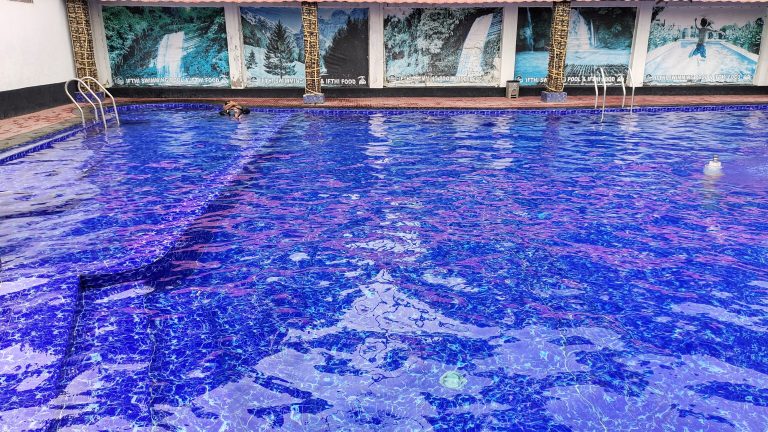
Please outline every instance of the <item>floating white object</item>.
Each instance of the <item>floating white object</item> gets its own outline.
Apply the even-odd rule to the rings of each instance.
[[[714,155],[712,160],[708,162],[705,166],[703,171],[705,175],[710,176],[720,176],[723,174],[722,169],[722,164],[719,159],[717,155]]]
[[[463,388],[466,383],[467,383],[467,379],[457,371],[448,371],[440,377],[440,384],[447,388],[457,390]]]

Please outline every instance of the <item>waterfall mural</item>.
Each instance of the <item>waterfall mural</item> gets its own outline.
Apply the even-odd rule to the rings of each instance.
[[[765,13],[765,8],[691,8],[658,7],[654,9],[646,61],[644,82],[648,85],[660,85],[673,84],[678,85],[727,84],[752,84],[757,64]]]
[[[566,75],[567,85],[591,85],[593,77],[602,67],[609,83],[616,83],[619,74],[625,74],[629,63],[635,21],[636,9],[629,7],[614,8],[600,7],[585,7],[571,9],[568,44],[566,59]],[[516,48],[515,75],[521,78],[521,85],[543,85],[547,72],[549,36],[551,21],[551,10],[547,8],[519,8],[518,40]]]
[[[102,7],[109,59],[115,86],[229,86],[229,67],[225,24],[223,8],[190,8],[118,7]]]
[[[593,76],[600,76],[599,69],[603,70],[609,84],[618,84],[618,75],[625,75],[629,65],[636,13],[636,9],[631,7],[617,8],[585,8],[572,9],[570,18],[569,37],[566,58],[566,79],[568,85],[593,85]]]
[[[385,12],[384,29],[386,76],[385,85],[392,86],[499,85],[502,8],[387,8]]]
[[[492,22],[493,14],[488,14],[476,19],[471,28],[466,38],[462,48],[457,71],[455,76],[465,77],[482,76],[483,72],[482,67],[482,58],[483,50],[488,32]]]
[[[541,8],[519,7],[518,12],[518,26],[515,63],[515,76],[520,78],[522,86],[538,86],[543,85],[546,79],[548,63],[548,46],[549,48],[552,8]]]
[[[114,86],[209,86],[228,87],[230,66],[224,12],[222,7],[144,7],[102,6],[109,62]],[[502,8],[389,8],[384,9],[385,86],[497,86],[500,80]],[[765,16],[765,7],[746,5],[729,7],[672,5],[653,9],[644,77],[634,77],[649,85],[753,84]],[[243,63],[247,87],[304,87],[303,41],[299,7],[241,7]],[[618,75],[625,75],[629,62],[636,15],[635,7],[574,7],[571,12],[566,64],[566,85],[592,85],[592,79],[602,67],[610,84],[618,84]],[[320,8],[319,19],[322,85],[328,87],[368,87],[369,53],[368,8]],[[515,73],[523,86],[543,86],[547,72],[551,17],[551,7],[518,7],[516,37]]]
[[[181,61],[183,54],[184,31],[167,34],[164,36],[160,43],[156,60],[157,72],[158,77],[163,78],[168,78],[177,79],[181,77]]]
[[[523,36],[527,44],[528,51],[534,51],[533,22],[531,12],[531,8],[524,8],[527,16],[526,26],[524,27]]]
[[[568,50],[588,50],[594,48],[593,34],[593,29],[592,22],[585,19],[577,9],[573,9],[571,12],[570,17],[568,43]]]
[[[304,87],[305,79],[303,40],[300,8],[288,7],[241,7],[241,20],[243,31],[244,55],[247,74],[247,87]],[[321,85],[335,87],[368,87],[368,9],[333,9],[319,8],[318,13],[318,21],[320,41]]]

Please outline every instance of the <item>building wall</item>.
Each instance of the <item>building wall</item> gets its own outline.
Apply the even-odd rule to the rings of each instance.
[[[63,82],[74,76],[74,64],[66,16],[66,8],[63,0],[37,0],[33,2],[9,1],[0,1],[0,57],[2,64],[0,68],[0,92],[30,87]]]
[[[397,87],[504,86],[507,80],[519,78],[524,86],[540,86],[546,76],[549,15],[549,4],[535,3],[500,7],[491,3],[468,8],[450,9],[420,8],[417,3],[404,7],[362,3],[321,5],[320,16],[323,86],[367,88]],[[92,0],[93,26],[101,80],[109,85],[136,87],[284,87],[303,88],[304,71],[298,3],[254,4],[242,8],[234,4],[183,12],[167,3],[157,2],[156,23],[145,25],[143,8],[113,7],[114,3]],[[768,55],[762,47],[760,35],[766,16],[766,4],[677,4],[654,8],[651,2],[578,2],[573,3],[566,72],[570,86],[592,86],[595,78],[613,86],[629,80],[636,86],[737,85],[768,85]],[[285,61],[278,67],[273,64],[276,53],[270,53],[271,33],[280,21],[285,27]],[[334,69],[323,47],[330,47],[336,27],[347,36],[346,45],[338,44],[333,54],[342,55]],[[699,23],[704,16],[712,23],[705,48],[695,48]],[[361,19],[368,33],[350,24],[339,18]],[[202,56],[189,40],[204,41],[207,47]],[[225,15],[227,39],[223,38]]]

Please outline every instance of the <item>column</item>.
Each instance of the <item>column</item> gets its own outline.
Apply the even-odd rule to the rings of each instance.
[[[564,92],[565,78],[565,66],[567,45],[570,16],[570,1],[563,1],[553,3],[553,10],[550,42],[548,71],[546,85],[546,91],[542,92],[541,97],[542,101],[547,102],[564,102],[566,98],[566,93]]]
[[[96,66],[97,74],[96,78],[106,87],[112,86],[111,66],[109,60],[106,36],[104,28],[102,9],[101,3],[97,0],[89,0],[89,6],[90,20],[93,39],[94,57]]]
[[[70,33],[77,78],[81,78],[87,76],[96,77],[98,74],[95,61],[89,14],[89,6],[86,0],[66,0],[67,17]]]
[[[304,104],[322,104],[324,101],[324,97],[321,91],[320,74],[319,42],[318,25],[318,6],[316,2],[301,2],[301,9],[304,45],[305,61],[305,85]]]
[[[384,10],[382,3],[370,4],[369,12],[369,88],[384,88],[385,63],[384,42]]]
[[[518,6],[504,6],[503,11],[502,38],[501,49],[501,61],[500,86],[505,87],[506,81],[515,79],[514,74],[515,65],[518,10]]]
[[[232,5],[225,5],[224,8],[227,37],[228,55],[230,75],[230,84],[232,88],[241,89],[245,87],[247,76],[246,78],[244,71],[242,31],[240,8],[237,4]]]
[[[654,4],[649,2],[638,2],[636,20],[629,65],[633,82],[632,83],[635,87],[639,87],[643,85],[645,64],[647,56],[649,38]]]
[[[761,38],[760,53],[754,81],[753,80],[754,85],[763,86],[768,86],[768,13],[765,14],[764,21],[763,30]]]

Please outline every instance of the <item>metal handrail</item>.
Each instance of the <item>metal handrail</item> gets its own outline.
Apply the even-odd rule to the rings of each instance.
[[[623,96],[622,97],[622,102],[621,107],[623,108],[625,107],[626,93],[626,89],[624,77],[623,75],[619,74],[618,77],[621,84]]]
[[[103,107],[101,101],[98,97],[88,85],[82,80],[77,78],[74,78],[67,81],[64,86],[66,94],[79,110],[81,114],[81,117],[84,127],[85,125],[84,113],[78,102],[77,102],[71,94],[68,89],[69,84],[73,81],[77,82],[87,89],[89,92],[99,103],[101,110],[105,128],[106,128],[106,122],[104,118]],[[92,106],[94,110],[94,114],[97,120],[99,119],[98,111],[96,106],[92,100],[85,94],[78,85],[78,91],[81,96]]]
[[[97,80],[94,77],[86,76],[82,78],[83,81],[90,80],[96,83],[99,87],[105,94],[105,95],[109,96],[112,102],[114,112],[116,121],[118,126],[120,125],[119,115],[116,106],[115,100],[111,93]],[[105,125],[106,128],[106,122]],[[103,110],[102,113],[103,115]]]
[[[596,75],[594,75],[592,76],[594,85],[595,93],[595,98],[594,109],[597,109],[598,101],[599,96],[598,83]]]
[[[71,81],[72,80],[66,82],[65,85],[65,92],[72,102],[77,108],[80,111],[82,123],[85,128],[86,123],[85,122],[84,113],[79,103],[77,103],[70,93],[67,87]],[[94,108],[95,110],[95,105]]]
[[[99,109],[101,113],[101,117],[105,130],[107,126],[106,121],[106,117],[104,111],[102,102],[98,95],[83,81],[78,80],[86,86],[86,90],[97,100],[99,105]],[[82,90],[78,87],[78,91],[85,97],[86,97]],[[98,114],[96,114],[97,121],[99,118]]]
[[[600,121],[602,122],[604,118],[605,108],[606,103],[607,87],[606,79],[605,77],[604,70],[601,66],[600,71],[602,79],[603,89],[604,93],[603,94],[603,102]]]
[[[636,88],[633,76],[631,72],[631,68],[627,68],[627,72],[628,84],[631,80],[631,90],[632,88],[631,95],[630,112],[634,111],[633,110],[634,102],[635,88]]]

